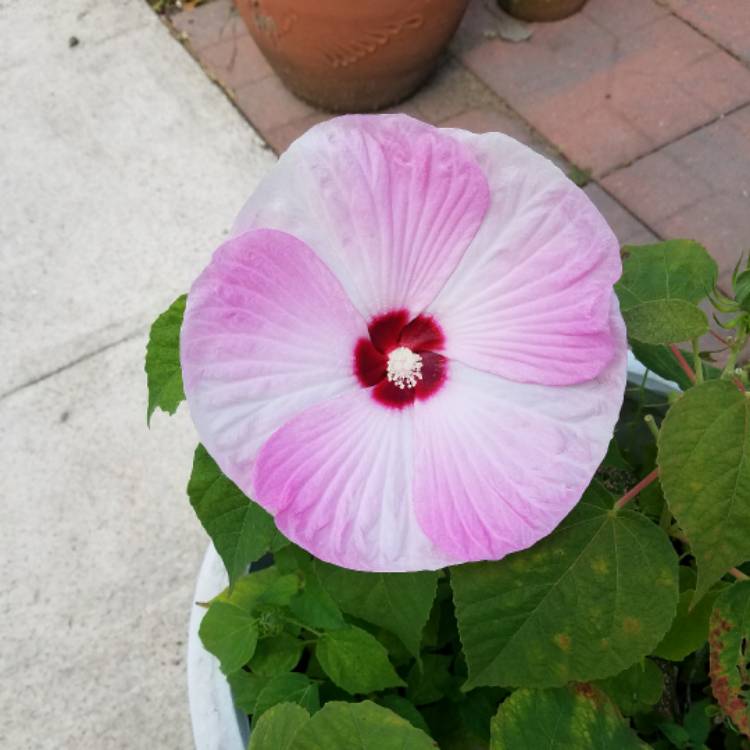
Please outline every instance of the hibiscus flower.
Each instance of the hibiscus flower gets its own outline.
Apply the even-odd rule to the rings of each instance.
[[[273,515],[285,536],[325,561],[367,571],[410,571],[501,557],[527,547],[551,532],[581,497],[606,451],[623,397],[626,361],[626,335],[612,286],[622,272],[616,238],[588,198],[549,161],[507,136],[435,128],[403,115],[344,116],[312,128],[289,148],[243,207],[232,233],[190,289],[181,337],[181,357],[187,402],[201,440],[228,478]]]

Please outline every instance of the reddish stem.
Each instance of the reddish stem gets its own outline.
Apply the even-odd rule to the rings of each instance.
[[[654,481],[659,476],[659,469],[657,467],[620,498],[616,502],[614,506],[615,509],[620,509],[623,507]]]
[[[750,577],[735,567],[729,569],[728,573],[735,577],[738,580],[748,580]]]
[[[676,345],[672,344],[670,348],[673,354],[692,384],[696,382],[696,377],[695,373],[689,365]]]
[[[742,393],[746,393],[746,389],[744,384],[740,378],[736,376],[732,378],[732,381],[736,386]]]

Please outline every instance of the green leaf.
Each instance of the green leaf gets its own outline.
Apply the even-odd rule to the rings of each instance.
[[[369,701],[358,703],[329,702],[299,730],[291,750],[435,750],[437,746],[430,737],[393,712]]]
[[[223,671],[228,674],[240,669],[249,661],[255,651],[258,637],[257,620],[245,611],[231,604],[215,601],[210,606],[203,618],[199,630],[199,634],[205,648],[219,659]]]
[[[295,672],[290,672],[270,678],[258,695],[253,716],[254,722],[258,720],[263,714],[274,706],[280,703],[290,702],[300,705],[310,713],[314,713],[320,708],[319,693],[318,685],[303,674]]]
[[[718,274],[717,264],[701,245],[691,240],[671,240],[649,245],[623,247],[623,273],[615,288],[623,310],[628,310],[643,302],[656,300],[677,299],[697,304],[713,290]]]
[[[406,698],[394,693],[388,693],[377,698],[378,704],[392,711],[406,720],[415,727],[429,734],[429,728],[424,718],[414,704]]]
[[[253,714],[258,695],[266,683],[266,680],[243,669],[241,669],[227,675],[235,705],[247,714]]]
[[[178,406],[185,398],[183,387],[179,351],[179,337],[186,303],[187,295],[181,295],[152,324],[147,345],[145,363],[148,391],[147,424],[157,407],[170,414],[174,414]]]
[[[351,626],[345,629],[329,631],[323,634],[316,644],[316,655],[322,668],[334,683],[351,694],[365,694],[382,689],[404,685],[388,659],[387,651],[372,635],[357,627]]]
[[[270,709],[254,724],[250,739],[248,750],[292,750],[295,738],[299,730],[310,720],[310,714],[302,707],[293,703],[280,703]]]
[[[674,355],[667,346],[661,345],[645,344],[634,340],[629,343],[633,353],[637,360],[654,373],[674,382],[683,390],[687,390],[693,385],[682,368],[678,363]],[[701,362],[705,380],[715,379],[720,376],[721,370],[705,362]],[[693,367],[693,354],[684,350],[680,350],[684,357]]]
[[[623,247],[623,275],[615,287],[628,331],[628,337],[649,344],[661,344],[688,340],[706,333],[708,326],[705,315],[696,305],[714,288],[718,271],[716,263],[700,244],[686,240],[675,240],[651,245]]]
[[[300,640],[286,633],[283,633],[277,636],[263,639],[259,642],[254,655],[250,663],[250,667],[255,674],[268,677],[272,677],[278,674],[291,671],[298,665],[304,646]]]
[[[294,545],[289,545],[276,556],[277,565],[291,571],[295,571],[301,574],[303,579],[302,590],[289,604],[291,610],[296,618],[302,623],[314,629],[334,629],[346,627],[347,624],[339,607],[323,586],[319,578],[313,559],[310,555]]]
[[[597,686],[604,690],[623,713],[627,716],[631,716],[656,704],[659,700],[663,692],[663,673],[653,661],[647,659],[640,663],[636,663],[621,673],[598,683]]]
[[[464,689],[485,685],[539,687],[553,687],[576,681],[605,678],[619,672],[650,652],[662,638],[674,616],[678,596],[677,557],[665,532],[642,515],[629,510],[611,510],[612,498],[594,481],[574,510],[552,534],[527,550],[512,555],[500,561],[466,565],[451,569],[458,624],[470,675]]]
[[[420,662],[414,663],[407,677],[407,697],[417,706],[428,704],[439,700],[446,695],[449,690],[452,679],[450,668],[453,657],[449,655],[437,654],[424,654]]]
[[[713,694],[726,717],[730,719],[738,731],[745,736],[750,738],[750,697],[747,690],[748,672],[748,664],[750,660],[750,581],[744,580],[732,585],[720,594],[716,602],[710,621],[710,675]]]
[[[233,586],[229,587],[216,597],[216,600],[230,603],[249,613],[256,613],[265,606],[285,607],[289,604],[298,591],[300,585],[299,578],[292,574],[280,575],[275,566],[261,570],[252,572],[237,580]]]
[[[246,571],[248,565],[273,548],[278,541],[284,539],[277,530],[272,517],[262,508],[247,498],[237,486],[226,477],[202,445],[198,445],[195,452],[192,472],[187,491],[192,506],[222,559],[227,570],[231,584]]]
[[[708,331],[708,321],[704,312],[694,304],[677,299],[657,300],[645,302],[622,312],[626,325],[629,338],[648,344],[664,344],[685,341],[702,336]]]
[[[410,573],[363,573],[316,562],[315,568],[324,587],[344,612],[385,628],[397,635],[414,656],[418,656],[423,629],[429,617],[437,586],[438,573],[433,571]]]
[[[737,275],[734,284],[735,298],[741,308],[747,312],[750,311],[750,270],[745,270]]]
[[[678,662],[697,650],[706,643],[708,636],[709,621],[714,604],[719,591],[710,592],[700,600],[694,608],[689,608],[694,597],[694,590],[690,589],[680,594],[676,616],[670,629],[653,652],[654,656],[668,660]]]
[[[691,388],[670,409],[661,427],[658,443],[658,462],[662,487],[670,509],[687,536],[698,567],[698,580],[695,596],[696,601],[731,567],[750,558],[750,409],[750,400],[729,381],[713,381]]]
[[[491,750],[580,750],[642,750],[646,747],[629,728],[607,697],[593,687],[583,684],[575,687],[550,690],[521,689],[513,693],[501,706],[492,722]]]
[[[680,750],[687,750],[689,747],[690,737],[687,731],[681,726],[673,722],[659,722],[658,728],[674,747]]]
[[[710,703],[708,698],[693,704],[685,716],[683,722],[684,727],[688,734],[693,748],[700,748],[707,740],[712,728],[712,722],[706,711]]]

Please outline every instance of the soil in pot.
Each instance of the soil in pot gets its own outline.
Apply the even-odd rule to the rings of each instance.
[[[506,11],[517,18],[528,21],[556,21],[571,15],[581,9],[587,0],[499,0],[500,6]]]
[[[465,10],[469,0],[234,0],[254,40],[287,87],[298,96],[318,107],[336,112],[359,112],[374,111],[394,104],[413,93],[437,65]]]

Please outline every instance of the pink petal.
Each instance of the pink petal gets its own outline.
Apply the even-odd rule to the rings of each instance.
[[[262,444],[284,422],[307,407],[349,390],[360,389],[353,372],[353,352],[356,341],[367,334],[366,322],[352,306],[336,278],[310,249],[290,235],[272,230],[258,230],[235,237],[220,247],[189,293],[180,345],[185,394],[201,441],[226,474],[247,493],[253,495],[250,480],[252,464]]]
[[[436,300],[426,310],[438,320],[446,334],[446,356],[512,380],[557,385],[582,382],[597,376],[614,357],[614,336],[609,324],[609,302],[613,285],[621,273],[618,243],[611,230],[586,195],[549,161],[507,136],[496,134],[476,135],[459,130],[444,130],[473,153],[490,183],[491,201],[487,216],[459,265]]]
[[[551,532],[578,501],[605,454],[619,412],[625,384],[626,350],[625,332],[616,302],[611,306],[617,356],[595,380],[565,387],[518,383],[453,362],[447,384],[434,399],[415,403],[415,505],[417,517],[426,534],[445,554],[464,561],[495,559],[528,547]]]
[[[254,474],[255,499],[275,516],[276,525],[290,539],[323,560],[349,568],[368,571],[405,571],[440,568],[453,562],[449,557],[440,553],[426,537],[416,519],[412,500],[413,472],[413,410],[386,410],[374,402],[366,390],[358,390],[313,407],[291,420],[275,433],[260,451]]]
[[[433,299],[457,265],[485,215],[489,199],[487,181],[467,148],[438,129],[403,115],[344,116],[311,128],[291,146],[246,204],[236,221],[235,232],[255,227],[271,227],[286,231],[306,242],[336,274],[355,305],[367,320],[389,310],[405,309],[416,315]]]

